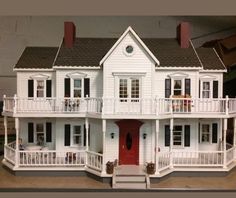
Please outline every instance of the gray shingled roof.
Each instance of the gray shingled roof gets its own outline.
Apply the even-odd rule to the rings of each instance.
[[[63,42],[55,63],[56,66],[98,66],[101,60],[115,43],[118,39],[110,38],[76,38],[73,48],[66,48]],[[143,38],[142,40],[154,55],[160,62],[161,66],[166,66],[201,67],[201,66],[191,45],[188,49],[181,49],[176,39],[169,39]]]
[[[58,52],[58,47],[26,47],[23,53],[15,66],[15,68],[28,68],[26,69],[33,68],[38,68],[43,69],[52,68],[53,63],[56,56],[57,50]]]
[[[215,52],[213,48],[197,48],[196,50],[199,57],[203,65],[204,69],[209,70],[223,70],[227,69],[225,67],[220,60]]]
[[[172,38],[174,39],[142,39],[143,41],[150,50],[154,55],[160,62],[160,66],[164,66],[185,67],[201,67],[201,66],[197,57],[191,45],[189,48],[180,48],[180,46],[177,40],[177,39]]]
[[[66,48],[62,42],[62,44],[55,62],[54,66],[98,66],[102,59],[115,43],[117,40],[117,38],[77,38],[72,48]],[[167,67],[202,67],[191,45],[187,50],[180,47],[176,39],[171,39],[143,38],[142,40],[149,49],[160,62],[160,66]],[[27,47],[24,51],[18,62],[14,68],[52,68],[53,62],[56,56],[58,48],[56,47]],[[215,53],[213,49],[201,48],[196,50],[204,66],[204,69],[225,69],[223,65]]]
[[[56,66],[99,66],[100,61],[115,43],[118,40],[115,38],[76,38],[74,44],[72,48],[66,48],[63,42],[62,44],[56,60],[55,63]]]

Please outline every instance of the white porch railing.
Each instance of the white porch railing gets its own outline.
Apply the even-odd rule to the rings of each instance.
[[[45,151],[39,150],[41,151],[19,151],[19,166],[23,167],[24,166],[38,166],[36,167],[43,166],[48,166],[46,167],[55,166],[66,166],[64,167],[73,166],[83,166],[85,165],[85,161],[86,155],[85,151],[62,152],[58,151]]]
[[[16,97],[14,98],[4,97],[4,112],[27,113],[87,113],[91,113],[111,115],[123,115],[127,114],[134,115],[152,115],[179,114],[183,113],[194,114],[225,114],[236,113],[236,98],[214,98],[212,99],[198,98],[129,98],[117,99],[119,98],[85,98],[81,99],[67,98],[20,98]]]
[[[210,167],[219,166],[223,166],[223,151],[186,151],[184,152],[172,152],[173,158],[173,166],[190,166],[201,167],[201,166],[205,167],[209,166]]]
[[[103,156],[102,154],[91,151],[80,150],[76,151],[66,151],[44,150],[31,151],[23,150],[19,150],[18,153],[18,160],[16,163],[15,159],[16,153],[15,146],[15,142],[13,142],[6,145],[4,147],[5,151],[4,152],[4,156],[5,160],[6,160],[14,165],[16,165],[16,164],[20,167],[83,167],[86,165],[90,168],[99,171],[103,170],[102,169],[102,162]]]
[[[166,169],[170,167],[170,152],[160,152],[156,155],[158,155],[158,171],[161,171]]]
[[[101,154],[90,151],[87,151],[87,167],[97,170],[102,171],[102,167],[103,155]]]
[[[163,99],[159,99],[160,103],[162,107],[159,110],[160,114],[173,113],[226,113],[226,107],[227,109],[226,103],[226,99],[201,99],[183,98],[167,98]],[[235,104],[235,109],[236,107],[236,102]]]
[[[9,145],[5,145],[4,148],[4,158],[8,161],[14,165],[15,163],[15,157],[16,153],[15,148],[10,147]]]
[[[228,165],[233,162],[236,156],[235,157],[236,147],[233,147],[229,149],[226,151],[226,161],[227,165]]]
[[[104,98],[103,101],[103,114],[135,114],[148,115],[152,115],[156,114],[156,101],[155,99],[147,98],[125,98],[121,99],[113,98]]]

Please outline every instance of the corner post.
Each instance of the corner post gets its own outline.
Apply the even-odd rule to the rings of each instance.
[[[4,116],[4,128],[5,132],[4,141],[4,159],[6,156],[6,147],[8,143],[8,139],[7,128],[7,116]]]
[[[159,149],[158,145],[159,147],[158,141],[159,143],[159,120],[157,119],[155,123],[155,158],[156,170],[155,174],[158,175],[160,174],[158,168],[159,170],[159,151],[158,147]]]
[[[15,114],[17,110],[17,95],[15,93],[14,97],[14,101],[13,112]]]
[[[88,159],[88,153],[87,152],[89,151],[88,140],[88,135],[89,125],[88,118],[85,118],[85,123],[86,137],[86,153],[85,164],[87,167]]]
[[[170,145],[169,149],[170,153],[170,168],[173,168],[173,154],[172,150],[173,146],[173,128],[174,120],[172,117],[170,120]]]
[[[224,141],[223,148],[224,154],[223,157],[224,155],[223,162],[223,168],[227,168],[227,159],[226,152],[227,154],[226,149],[226,139],[227,125],[227,118],[225,118],[224,121],[224,127],[223,125],[224,129],[223,127],[224,137]]]
[[[229,111],[229,98],[227,94],[226,97],[226,105],[225,103],[226,109],[226,115],[228,115]]]
[[[106,161],[105,157],[106,153],[106,121],[104,118],[102,121],[102,126],[103,140],[103,153],[102,168],[102,174],[105,174],[106,172]]]
[[[5,112],[6,108],[6,95],[3,95],[3,112]]]
[[[15,167],[18,167],[19,165],[19,118],[15,118],[15,123],[16,137],[16,141],[15,156]]]

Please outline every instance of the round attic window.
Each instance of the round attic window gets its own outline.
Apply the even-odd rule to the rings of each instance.
[[[125,49],[128,54],[132,54],[134,49],[133,50],[133,46],[129,45],[125,48],[127,49]]]

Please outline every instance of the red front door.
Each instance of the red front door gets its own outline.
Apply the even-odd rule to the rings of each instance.
[[[134,164],[138,165],[139,163],[139,133],[140,127],[143,123],[137,120],[121,120],[117,122],[116,122],[119,127],[119,164],[122,165]]]

